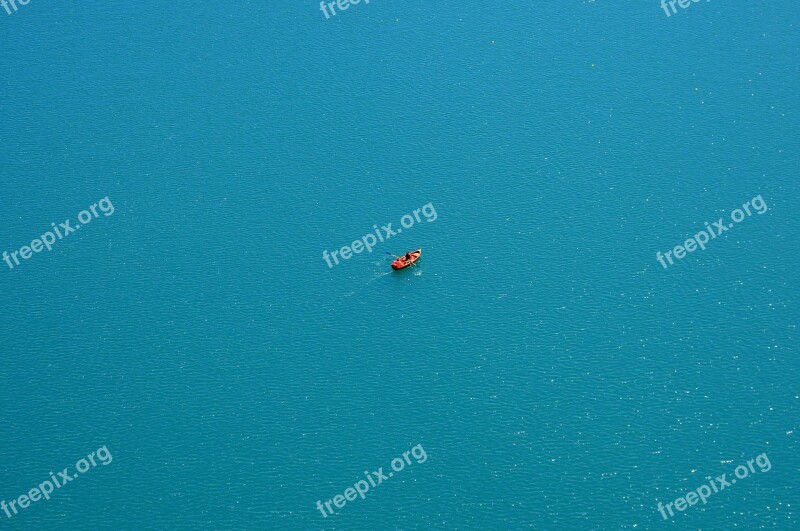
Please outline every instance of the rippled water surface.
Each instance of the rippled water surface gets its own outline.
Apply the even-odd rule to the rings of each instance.
[[[0,512],[0,527],[7,529],[788,529],[798,528],[798,265],[799,150],[798,5],[790,0],[700,1],[668,17],[657,2],[362,2],[326,19],[315,2],[52,2],[17,3],[18,12],[0,11],[0,146],[1,250],[12,253],[106,197],[114,208],[11,269],[0,261],[3,318],[0,322],[0,501],[17,501],[19,514]],[[771,465],[665,520],[656,505],[669,503],[764,453]],[[759,195],[765,206],[665,269],[656,259]],[[23,510],[18,498],[105,445],[110,457]],[[324,517],[318,507],[381,469],[388,478]],[[343,261],[340,249],[390,223],[403,231]],[[422,247],[419,265],[392,273],[388,255]],[[330,269],[322,253],[340,252]]]

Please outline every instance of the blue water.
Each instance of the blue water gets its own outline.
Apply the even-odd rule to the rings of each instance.
[[[11,501],[104,446],[113,457],[10,517],[0,510],[0,529],[798,529],[798,451],[798,212],[800,163],[798,50],[800,11],[792,0],[701,1],[667,17],[656,0],[555,2],[361,2],[327,20],[314,1],[292,2],[17,2],[18,12],[0,11],[0,196],[3,200],[0,251],[14,252],[107,196],[115,209],[12,268],[0,261],[3,318],[0,322],[0,501]],[[655,258],[760,194],[767,207],[665,269]],[[772,464],[665,521],[656,509],[761,454]],[[329,269],[322,251],[332,252],[428,204],[436,213]],[[325,517],[317,507],[419,445],[427,455]],[[419,265],[393,274],[389,255],[423,247]]]

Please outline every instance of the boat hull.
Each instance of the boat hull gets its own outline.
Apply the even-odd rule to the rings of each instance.
[[[398,270],[403,269],[410,266],[418,261],[421,256],[421,249],[410,252],[411,258],[410,260],[406,260],[404,256],[393,261],[391,265],[393,270]]]

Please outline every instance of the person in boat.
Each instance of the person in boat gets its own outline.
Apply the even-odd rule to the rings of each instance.
[[[404,257],[404,258],[406,261],[410,261],[412,259],[411,252],[407,252]]]

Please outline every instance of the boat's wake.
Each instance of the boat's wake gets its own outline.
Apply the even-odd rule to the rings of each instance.
[[[393,273],[390,271],[387,272],[379,273],[372,278],[367,284],[368,285],[375,281],[388,275],[390,275]]]
[[[390,275],[396,274],[396,271],[387,271],[383,270],[374,274],[373,277],[360,287],[356,289],[342,294],[337,301],[337,306],[345,300],[351,298],[355,295],[361,294],[365,290],[374,282],[382,279]],[[422,274],[422,270],[415,267],[413,273],[414,276],[419,276]],[[375,266],[385,266],[385,262],[376,262]]]

